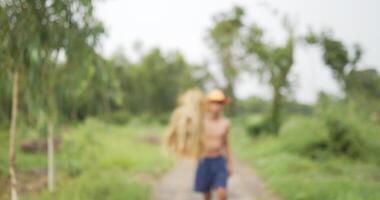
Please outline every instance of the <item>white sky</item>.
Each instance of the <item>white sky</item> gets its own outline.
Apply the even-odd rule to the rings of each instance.
[[[106,56],[110,56],[116,49],[123,48],[127,57],[136,56],[132,49],[134,42],[138,40],[142,42],[145,50],[151,47],[160,47],[166,52],[170,50],[180,50],[190,62],[202,62],[207,59],[214,71],[218,67],[212,54],[205,40],[207,30],[212,24],[212,17],[221,12],[228,11],[235,5],[243,6],[246,10],[247,22],[254,21],[266,29],[269,37],[276,41],[281,40],[284,35],[278,21],[268,10],[265,5],[269,5],[283,13],[288,14],[296,23],[300,33],[304,32],[310,26],[318,30],[322,28],[331,28],[337,37],[349,44],[357,42],[361,44],[365,52],[362,62],[363,66],[376,66],[380,72],[380,1],[375,0],[267,0],[145,0],[109,0],[97,2],[96,7],[96,14],[106,27],[107,35],[104,40],[101,52]],[[337,94],[339,90],[329,71],[324,67],[318,50],[314,48],[301,47],[296,50],[296,61],[291,76],[295,83],[293,91],[295,99],[301,102],[308,103],[315,101],[317,92],[321,90]],[[264,97],[270,97],[270,88],[258,82],[254,75],[245,74],[240,77],[236,90],[238,97],[245,98],[255,94]]]

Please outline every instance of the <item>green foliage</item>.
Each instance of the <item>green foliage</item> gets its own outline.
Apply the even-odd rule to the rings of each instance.
[[[253,114],[251,113],[264,114],[269,113],[271,104],[270,103],[270,102],[259,97],[253,96],[246,99],[240,100],[239,99],[237,103],[238,107],[237,109],[239,112],[239,116],[243,116]],[[310,105],[299,103],[295,101],[285,101],[284,104],[284,110],[283,112],[287,115],[294,115],[292,114],[309,116],[313,113],[313,109],[312,105]]]
[[[123,121],[118,111],[136,115],[147,113],[154,115],[158,115],[169,112],[176,105],[176,97],[187,88],[196,86],[202,88],[210,79],[210,75],[205,66],[192,64],[187,62],[180,52],[173,52],[165,55],[158,49],[153,49],[144,55],[140,60],[135,63],[130,63],[126,60],[121,62],[116,60],[105,60],[98,55],[90,55],[88,60],[84,60],[84,67],[76,67],[76,63],[67,60],[67,63],[57,65],[53,70],[58,77],[54,78],[54,94],[41,93],[41,89],[46,79],[43,70],[33,73],[27,72],[27,76],[21,83],[21,89],[23,92],[20,96],[20,115],[29,125],[34,126],[38,116],[42,110],[46,109],[46,100],[45,96],[54,96],[54,106],[58,119],[65,121],[83,120],[90,116],[99,116],[104,115],[104,118],[109,117],[111,121]],[[4,94],[0,98],[0,107],[3,112],[0,115],[4,120],[8,120],[8,116],[10,105],[10,85],[5,83],[10,81],[11,74],[3,72],[0,76],[0,87],[4,87]],[[165,117],[158,117],[162,122],[166,121]],[[119,119],[114,119],[118,117],[113,115],[119,115]],[[32,87],[29,85],[38,85]]]
[[[273,121],[272,118],[267,116],[267,114],[270,110],[270,103],[258,98],[252,97],[252,98],[239,102],[239,107],[242,111],[241,114],[244,122],[243,125],[248,133],[252,136],[258,136],[262,134],[274,134],[279,129],[278,124]],[[283,112],[290,116],[291,115],[299,115],[310,116],[312,112],[311,106],[305,105],[300,104],[296,102],[284,102],[284,110]],[[256,115],[249,114],[251,113],[256,113]]]
[[[365,135],[365,130],[362,129],[362,125],[371,123],[366,120],[363,122],[359,115],[357,115],[355,110],[350,106],[350,102],[345,102],[331,97],[321,93],[318,103],[316,107],[317,118],[324,124],[327,129],[328,137],[325,142],[326,150],[334,154],[347,156],[351,158],[364,158],[366,154],[370,153],[367,148]]]
[[[297,117],[292,117],[282,126],[280,131],[279,138],[284,144],[284,149],[294,153],[317,159],[326,156],[324,151],[327,147],[326,142],[328,138],[328,131],[326,127],[319,120],[315,118]]]
[[[326,64],[331,67],[333,71],[337,77],[343,77],[345,73],[345,69],[349,62],[348,53],[345,46],[339,41],[331,38],[329,37],[323,37],[322,42],[322,46],[324,47],[324,51],[323,58]]]
[[[264,118],[262,116],[258,116],[259,115],[255,116],[249,116],[244,119],[244,126],[247,132],[252,135],[254,136],[258,135],[263,131],[261,125],[263,124]]]
[[[72,181],[68,184],[59,184],[59,190],[52,194],[45,192],[39,195],[33,195],[24,199],[31,200],[48,200],[53,198],[59,200],[65,200],[69,199],[78,200],[89,199],[96,200],[111,199],[116,200],[131,199],[142,200],[146,200],[150,198],[151,189],[150,187],[135,180],[131,179],[131,175],[120,171],[116,170],[113,172],[106,172],[106,173],[97,171],[93,172],[88,172],[84,175]]]
[[[244,124],[244,126],[247,132],[252,136],[258,136],[262,134],[271,134],[275,133],[277,127],[275,127],[276,125],[273,121],[264,115],[262,116],[250,116],[246,117]]]
[[[152,180],[172,166],[173,162],[169,157],[164,156],[160,149],[159,141],[164,131],[164,127],[158,124],[145,122],[141,125],[134,124],[124,125],[116,125],[102,122],[96,119],[88,119],[83,123],[65,127],[65,134],[62,135],[63,143],[56,155],[57,183],[57,187],[54,193],[49,193],[44,187],[40,192],[24,193],[22,198],[31,200],[38,199],[76,199],[80,200],[85,199],[137,199],[146,200],[150,198],[152,187]],[[32,171],[37,169],[44,169],[46,165],[46,156],[43,154],[26,154],[18,151],[17,163],[19,167],[18,170],[20,177],[26,175]],[[7,154],[0,154],[0,182],[4,181],[7,177]],[[4,132],[0,130],[0,152],[6,152],[8,135]],[[1,190],[0,195],[0,199],[6,191]],[[151,138],[158,139],[152,142]]]
[[[132,117],[131,114],[125,111],[116,111],[104,116],[102,116],[103,121],[110,123],[112,123],[122,125],[127,124],[131,118]]]
[[[347,85],[346,85],[348,93],[350,97],[361,96],[365,98],[378,99],[376,100],[380,99],[380,76],[376,70],[374,69],[367,69],[363,70],[354,70],[350,72],[346,78]]]
[[[332,118],[324,120],[321,120],[317,118],[292,118],[290,121],[286,122],[280,132],[280,139],[284,141],[285,147],[286,149],[298,154],[315,159],[325,159],[328,157],[342,156],[353,159],[365,159],[366,154],[373,154],[368,149],[366,144],[359,131],[359,129],[344,119],[338,118]]]
[[[285,21],[283,25],[286,31],[287,31],[288,37],[284,45],[280,46],[275,45],[263,40],[264,30],[254,23],[248,29],[247,34],[243,38],[243,47],[246,54],[258,61],[260,65],[255,65],[256,67],[255,71],[259,72],[262,77],[268,77],[266,81],[269,83],[272,89],[272,104],[268,121],[264,123],[264,126],[268,127],[275,133],[277,133],[281,125],[284,96],[284,91],[289,88],[290,84],[289,83],[288,76],[294,61],[293,55],[296,42],[292,27]]]
[[[331,69],[335,77],[339,82],[342,86],[345,91],[348,84],[347,76],[356,69],[358,64],[362,57],[362,50],[360,46],[356,44],[351,48],[349,47],[341,41],[333,37],[332,34],[325,31],[319,34],[311,32],[305,37],[306,42],[312,45],[317,45],[321,46],[323,55],[323,60],[326,65]]]
[[[158,114],[171,111],[175,107],[177,95],[189,88],[197,86],[202,88],[207,80],[209,75],[205,66],[200,66],[188,63],[182,55],[178,52],[174,52],[164,55],[158,48],[148,51],[136,64],[128,65],[126,62],[119,70],[119,79],[121,82],[121,88],[123,89],[125,102],[124,107],[131,112],[136,114],[147,113],[160,115]]]
[[[328,200],[334,200],[341,199],[360,200],[364,199],[375,200],[380,198],[380,188],[378,176],[380,172],[378,163],[373,161],[375,155],[372,155],[371,160],[356,160],[343,156],[339,156],[325,151],[321,152],[314,151],[318,157],[310,156],[308,147],[320,141],[324,142],[328,137],[328,129],[325,123],[317,118],[296,117],[292,117],[282,126],[279,136],[263,135],[253,138],[245,134],[240,125],[239,121],[234,122],[233,136],[232,140],[234,152],[237,156],[251,164],[264,179],[273,190],[277,194],[284,200],[317,200],[321,199]],[[367,124],[363,124],[363,127],[367,127],[365,139],[366,143],[371,143],[372,148],[380,145],[380,139],[379,135],[380,127]],[[368,150],[365,155],[378,154],[379,151]]]
[[[244,11],[243,8],[239,7],[234,7],[230,13],[222,13],[217,16],[214,18],[215,22],[215,26],[214,27],[210,29],[210,36],[214,45],[216,46],[217,51],[223,51],[223,49],[227,48],[231,48],[234,43],[235,43],[237,38],[238,38],[240,33],[239,32],[240,26],[241,28],[243,24],[241,20],[241,19],[244,15]]]
[[[284,102],[284,113],[286,113],[288,115],[298,115],[311,116],[313,113],[313,106],[311,105],[299,103],[295,101],[288,101]]]
[[[9,134],[4,130],[6,129],[0,129],[0,151],[3,152],[7,152],[8,144],[7,145],[9,138]],[[0,153],[0,177],[6,177],[7,175],[8,170],[7,169],[8,165],[7,162],[7,154],[2,153],[1,155]]]
[[[364,149],[362,138],[360,137],[360,133],[358,129],[353,125],[343,118],[330,118],[326,120],[329,136],[327,143],[329,150],[334,153],[343,155],[348,156],[352,158],[358,158],[362,156],[364,152],[363,147]]]
[[[16,1],[1,1],[0,7],[2,11],[0,17],[4,25],[0,40],[0,48],[3,56],[2,63],[9,72],[14,71],[21,73],[19,98],[20,110],[28,123],[34,125],[34,116],[39,114],[41,110],[50,117],[47,118],[54,123],[61,113],[60,107],[65,97],[65,92],[71,88],[67,86],[71,83],[78,87],[78,79],[72,80],[67,80],[66,77],[75,74],[86,78],[88,74],[80,72],[87,72],[89,64],[99,58],[96,54],[94,50],[98,40],[103,32],[102,26],[93,15],[93,4],[92,0],[86,1],[54,1],[38,0],[34,1],[14,0]],[[9,79],[0,77],[1,84],[9,85]],[[3,99],[11,99],[9,92]],[[71,90],[69,95],[76,93]]]
[[[220,64],[223,75],[226,82],[225,90],[228,96],[232,98],[232,101],[230,107],[230,113],[233,114],[236,110],[235,100],[236,100],[234,88],[236,83],[235,83],[240,71],[241,67],[239,62],[241,59],[239,54],[239,50],[235,47],[239,45],[241,34],[241,30],[243,27],[242,17],[244,16],[244,12],[243,8],[239,7],[235,7],[229,12],[221,13],[214,18],[214,25],[210,29],[208,34],[208,38],[211,48],[213,49]]]
[[[93,16],[93,0],[58,1],[48,2],[44,0],[29,1],[15,0],[15,1],[0,1],[0,20],[4,26],[0,34],[0,55],[1,59],[0,78],[0,122],[8,121],[11,105],[11,88],[12,72],[17,68],[21,72],[19,103],[19,114],[31,127],[36,124],[36,116],[42,111],[50,117],[46,118],[54,121],[68,121],[83,120],[90,116],[109,115],[114,111],[122,110],[130,113],[137,114],[148,112],[152,114],[157,114],[171,110],[175,105],[175,100],[178,94],[189,87],[197,86],[202,87],[206,84],[210,76],[205,66],[188,63],[180,52],[172,52],[165,56],[157,47],[145,53],[136,63],[132,63],[122,56],[105,59],[94,50],[104,31],[101,23]]]
[[[351,73],[347,75],[346,79],[346,91],[347,99],[349,99],[351,108],[352,107],[359,112],[356,112],[363,117],[361,118],[366,118],[374,122],[380,122],[380,104],[378,103],[380,100],[380,75],[376,70],[372,69],[365,69],[363,70],[354,70],[350,72]]]
[[[243,100],[238,100],[237,104],[238,104],[239,115],[241,116],[245,114],[257,113],[261,114],[269,112],[270,106],[268,102],[261,98],[254,96],[251,97]]]

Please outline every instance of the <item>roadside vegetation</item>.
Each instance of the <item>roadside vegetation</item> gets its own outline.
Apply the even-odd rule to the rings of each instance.
[[[20,163],[19,178],[23,182],[21,192],[23,199],[34,200],[55,199],[59,200],[108,199],[132,199],[141,200],[150,199],[153,184],[158,177],[172,166],[174,159],[164,154],[160,143],[164,127],[157,123],[150,123],[146,122],[142,124],[141,120],[134,120],[127,125],[118,125],[110,123],[105,123],[100,120],[89,118],[85,122],[63,128],[61,142],[56,154],[57,188],[52,194],[45,189],[46,181],[46,157],[43,152],[33,153],[20,151],[17,162]],[[0,185],[6,187],[6,168],[5,155],[1,155],[0,162]],[[2,138],[0,147],[1,152],[6,151],[7,134],[1,134]],[[7,199],[6,190],[2,190],[0,199]]]

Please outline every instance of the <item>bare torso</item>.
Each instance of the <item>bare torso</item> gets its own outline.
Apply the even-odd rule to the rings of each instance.
[[[221,118],[217,119],[205,118],[204,121],[204,129],[205,131],[202,139],[203,147],[203,154],[202,152],[203,157],[215,157],[221,155],[225,155],[226,153],[226,141],[227,137],[226,136],[229,126],[229,122],[227,119]]]

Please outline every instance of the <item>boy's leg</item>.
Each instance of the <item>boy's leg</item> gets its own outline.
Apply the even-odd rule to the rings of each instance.
[[[207,192],[205,193],[204,194],[204,200],[211,200],[211,192]]]
[[[218,161],[217,166],[216,168],[218,169],[216,173],[216,176],[213,182],[213,184],[215,187],[215,188],[217,195],[218,200],[226,200],[227,198],[227,182],[228,176],[227,163],[225,159],[223,158]]]
[[[218,200],[225,200],[227,199],[227,195],[226,188],[224,187],[219,187],[216,189],[217,197],[218,195]]]

